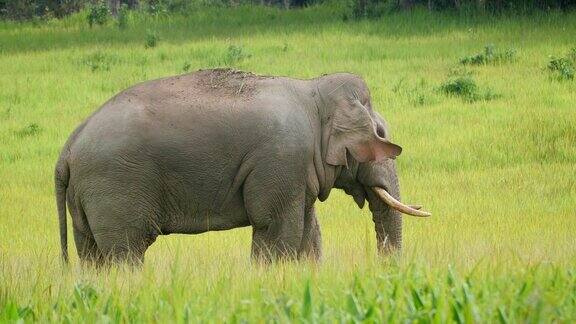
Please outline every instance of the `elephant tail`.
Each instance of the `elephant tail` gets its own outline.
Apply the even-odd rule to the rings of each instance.
[[[56,166],[55,173],[55,185],[56,199],[59,221],[59,225],[60,241],[62,257],[65,263],[68,263],[67,234],[67,222],[66,199],[67,190],[69,179],[69,167],[65,156],[61,156]]]

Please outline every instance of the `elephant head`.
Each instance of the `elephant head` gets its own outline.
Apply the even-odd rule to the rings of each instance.
[[[386,253],[400,250],[402,243],[402,213],[419,217],[430,216],[429,212],[421,211],[419,206],[409,206],[400,202],[400,193],[395,158],[402,153],[402,148],[390,141],[389,131],[383,119],[373,110],[368,87],[362,79],[352,74],[332,74],[318,79],[317,87],[320,99],[318,106],[322,120],[323,130],[322,141],[323,159],[327,165],[334,168],[334,187],[341,189],[353,197],[358,206],[362,209],[366,200],[373,215],[379,252]]]

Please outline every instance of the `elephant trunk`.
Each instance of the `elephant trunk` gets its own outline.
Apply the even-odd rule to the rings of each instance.
[[[399,212],[388,208],[388,211],[381,211],[374,214],[377,245],[379,254],[385,255],[401,251],[402,245],[402,218]]]
[[[420,217],[428,217],[432,214],[421,209],[421,206],[413,205],[408,205],[401,202],[398,177],[394,160],[389,159],[379,162],[362,165],[358,174],[359,180],[364,186],[375,226],[378,250],[382,254],[388,254],[395,251],[400,252],[402,245],[402,214]]]
[[[379,197],[377,193],[372,190],[367,190],[370,209],[373,215],[373,219],[375,226],[377,245],[379,254],[383,255],[400,252],[402,245],[402,217],[401,213],[386,203]],[[397,200],[400,201],[400,193],[398,180],[394,164],[391,165],[392,169],[388,169],[386,176],[386,191]]]
[[[374,202],[370,202],[370,209],[372,212],[372,218],[374,222],[374,227],[376,231],[376,241],[378,248],[378,252],[381,254],[388,254],[402,249],[402,215],[396,210],[392,208],[376,197]],[[391,193],[396,199],[400,200],[397,183],[394,190],[388,189],[391,191],[395,191],[396,193]]]

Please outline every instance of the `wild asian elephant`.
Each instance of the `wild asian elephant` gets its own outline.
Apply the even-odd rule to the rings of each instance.
[[[253,228],[252,257],[257,260],[268,261],[280,258],[297,258],[307,256],[318,260],[321,255],[320,230],[314,210],[314,201],[327,199],[332,188],[344,189],[361,208],[368,201],[375,225],[379,252],[384,253],[400,249],[402,244],[402,221],[400,212],[420,216],[429,214],[401,203],[398,179],[394,158],[401,153],[402,148],[390,141],[388,127],[373,109],[368,86],[359,76],[346,73],[331,74],[308,80],[256,75],[229,69],[214,69],[145,82],[123,91],[108,101],[73,132],[64,146],[56,166],[55,179],[62,254],[67,261],[66,204],[71,214],[75,244],[81,260],[99,263],[108,260],[115,261],[142,262],[146,250],[158,236],[174,233],[199,233],[249,226]]]

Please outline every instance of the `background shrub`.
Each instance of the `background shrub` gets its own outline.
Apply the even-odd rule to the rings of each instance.
[[[121,29],[126,29],[128,26],[128,19],[129,17],[128,6],[124,4],[122,4],[118,12],[117,23],[118,27]]]
[[[551,57],[548,63],[547,68],[553,77],[560,81],[565,80],[573,80],[575,75],[576,65],[576,47],[571,49],[571,50],[566,56],[557,58],[555,57]]]
[[[357,19],[366,18],[372,19],[381,17],[383,15],[387,12],[394,11],[392,10],[397,9],[397,2],[393,1],[373,0],[358,0],[353,2],[352,9],[352,13],[353,17]]]
[[[91,27],[95,24],[100,25],[104,25],[107,21],[110,15],[109,7],[103,2],[97,2],[89,7],[88,15],[87,18],[89,26]]]
[[[441,10],[462,12],[471,14],[498,13],[502,12],[519,13],[527,13],[539,10],[570,10],[576,8],[576,0],[513,0],[507,1],[495,0],[360,0],[331,0],[338,5],[348,6],[349,10],[344,13],[343,18],[353,17],[358,18],[377,18],[388,12],[409,9],[416,6],[425,7],[431,10]],[[105,0],[111,14],[116,17],[123,3],[131,9],[141,9],[149,13],[155,14],[173,12],[187,13],[195,6],[218,6],[259,5],[274,6],[284,8],[302,7],[324,2],[326,0]],[[92,5],[99,0],[0,0],[0,17],[12,19],[30,19],[34,17],[55,17],[59,18]]]
[[[469,76],[459,76],[461,77],[451,78],[441,85],[441,89],[445,94],[463,97],[463,98],[471,100],[475,100],[478,96],[478,87],[473,79]]]
[[[81,63],[89,67],[92,72],[101,71],[110,71],[112,66],[118,62],[118,58],[112,55],[106,54],[102,52],[98,51],[89,55],[82,59]]]
[[[248,53],[243,46],[239,45],[230,45],[227,49],[226,53],[224,56],[222,64],[225,66],[233,66],[238,63],[246,59],[251,57],[251,54]]]
[[[479,87],[476,83],[474,79],[469,75],[450,77],[447,81],[442,84],[440,88],[443,93],[447,95],[460,97],[466,101],[471,102],[482,100],[490,100],[495,99],[501,97],[490,89],[488,89],[481,91]]]
[[[490,44],[485,46],[484,51],[475,55],[462,58],[460,61],[461,64],[476,65],[490,64],[497,63],[510,62],[514,60],[516,55],[516,49],[508,49],[504,51],[497,51],[494,45]]]
[[[155,31],[151,30],[147,30],[145,46],[145,48],[152,48],[156,47],[159,40],[159,36],[158,35]]]
[[[41,13],[38,10],[39,7],[36,1],[32,0],[6,0],[0,8],[0,13],[5,17],[12,19],[20,20],[25,19],[29,19]]]

